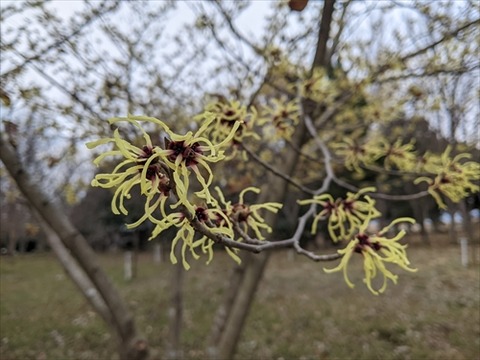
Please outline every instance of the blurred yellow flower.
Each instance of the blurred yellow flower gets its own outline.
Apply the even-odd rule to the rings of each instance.
[[[335,155],[340,158],[342,162],[348,170],[353,171],[362,175],[365,173],[361,166],[369,166],[374,164],[381,156],[375,144],[371,142],[360,143],[358,140],[347,137],[345,137],[342,142],[333,143],[329,146],[334,150]]]
[[[394,169],[409,172],[414,170],[417,164],[417,158],[414,149],[414,144],[411,142],[406,144],[402,144],[402,139],[397,139],[394,143],[390,143],[387,139],[380,137],[375,140],[376,149],[378,158],[384,157],[384,166],[386,170]]]
[[[308,77],[304,79],[300,86],[300,95],[305,98],[308,98],[317,102],[322,103],[328,103],[332,102],[338,94],[338,85],[340,85],[340,80],[338,84],[337,84],[329,78],[326,72],[323,68],[316,67],[313,72],[312,76]]]
[[[463,153],[451,158],[450,154],[452,149],[449,146],[440,157],[432,155],[431,159],[425,158],[423,166],[423,170],[437,175],[433,179],[426,176],[419,177],[414,182],[417,184],[425,181],[428,185],[428,191],[436,201],[439,207],[443,209],[447,207],[441,196],[443,195],[454,202],[458,202],[467,197],[471,194],[480,191],[480,187],[473,182],[480,180],[480,163],[473,161],[462,161],[462,160],[471,158],[471,154]]]
[[[264,126],[264,134],[270,136],[274,139],[284,139],[289,140],[295,130],[296,126],[299,122],[300,111],[297,103],[295,100],[289,101],[286,99],[271,99],[272,106],[265,106],[262,108],[261,117],[258,122],[259,124]]]

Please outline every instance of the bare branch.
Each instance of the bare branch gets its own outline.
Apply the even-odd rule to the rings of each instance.
[[[404,201],[415,200],[429,195],[428,191],[423,191],[413,194],[397,195],[387,194],[375,192],[369,193],[372,198],[374,198],[395,201]],[[336,184],[354,192],[357,192],[361,189],[344,181],[335,177],[333,180]]]
[[[472,26],[480,24],[480,19],[475,19],[477,20],[471,21],[456,29],[446,34],[438,40],[412,53],[408,54],[404,56],[399,59],[403,62],[422,54],[435,47],[443,42],[452,38],[456,36],[462,31]]]
[[[331,45],[327,55],[327,60],[329,64],[331,63],[331,59],[337,48],[340,42],[340,38],[343,31],[345,27],[345,16],[347,12],[347,9],[352,2],[354,0],[348,0],[342,4],[343,7],[341,15],[338,24],[338,29],[335,35],[332,40],[332,45]]]
[[[403,80],[413,78],[417,78],[434,77],[441,74],[456,75],[462,75],[464,74],[480,68],[480,63],[477,63],[468,68],[465,67],[453,69],[436,69],[436,70],[419,73],[410,73],[382,78],[384,79],[377,79],[376,82],[381,84],[392,81]]]
[[[316,255],[302,249],[299,244],[307,219],[314,214],[316,207],[313,203],[310,210],[299,219],[294,235],[290,238],[282,240],[274,240],[270,241],[251,238],[248,234],[243,231],[235,219],[231,219],[234,225],[234,230],[242,237],[244,241],[238,241],[212,231],[213,223],[209,222],[205,223],[201,221],[193,214],[187,215],[190,224],[199,234],[203,235],[217,243],[230,248],[234,248],[247,251],[254,253],[258,253],[270,250],[290,247],[294,246],[298,253],[306,255],[316,261],[328,261],[338,258],[337,254],[325,255]],[[185,214],[189,214],[189,211],[182,205],[177,208]],[[171,190],[174,196],[178,198],[175,184],[172,184]],[[172,170],[168,169],[169,178],[173,178]],[[320,188],[316,193],[323,192]]]
[[[294,242],[293,245],[298,254],[304,255],[313,260],[318,262],[321,261],[330,261],[335,260],[343,256],[337,253],[333,254],[322,255],[318,255],[304,249],[300,246],[300,242],[301,236],[306,225],[307,219],[315,214],[316,210],[316,204],[311,204],[309,210],[303,215],[299,218],[297,228],[292,238]]]
[[[427,52],[428,50],[433,49],[438,45],[458,35],[462,31],[476,25],[480,24],[480,19],[476,19],[465,24],[455,30],[448,33],[443,36],[438,40],[433,42],[426,46],[411,53],[405,55],[398,60],[403,63],[404,62]],[[373,78],[375,78],[390,68],[389,64],[384,64],[377,69],[372,75]]]
[[[219,0],[215,0],[213,3],[215,4],[232,33],[240,40],[254,50],[256,53],[261,54],[261,49],[253,43],[240,33],[234,25],[232,19],[222,6],[220,1]]]
[[[8,76],[21,70],[27,65],[33,61],[39,60],[43,56],[52,50],[58,48],[78,35],[91,23],[105,14],[116,9],[121,3],[121,1],[117,0],[111,6],[107,6],[102,2],[99,10],[95,9],[92,13],[92,16],[88,17],[84,22],[78,25],[76,29],[67,35],[63,36],[58,40],[49,45],[35,55],[29,57],[21,56],[24,58],[24,62],[13,69],[9,70],[2,74],[0,76],[3,79],[7,78]]]
[[[251,150],[246,146],[242,143],[242,147],[249,155],[251,157],[261,165],[267,169],[269,171],[285,180],[302,191],[308,194],[314,194],[314,191],[302,185],[286,174],[283,173],[273,167],[269,164],[264,161]]]
[[[219,244],[232,248],[236,248],[256,253],[264,252],[263,251],[289,247],[293,246],[299,254],[305,255],[315,261],[329,261],[337,259],[342,256],[338,254],[316,255],[301,248],[299,242],[307,221],[310,216],[315,213],[315,206],[311,206],[310,210],[300,218],[294,234],[291,238],[275,241],[263,241],[251,238],[236,226],[235,230],[241,233],[246,242],[239,242],[212,232],[206,225],[202,223],[196,218],[190,219],[191,224],[195,230]]]

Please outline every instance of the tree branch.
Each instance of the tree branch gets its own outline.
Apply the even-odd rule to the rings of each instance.
[[[425,53],[429,50],[434,48],[438,45],[447,40],[458,35],[462,31],[472,26],[480,24],[480,19],[476,19],[467,23],[460,27],[448,33],[443,36],[438,40],[433,42],[426,46],[411,53],[405,55],[397,60],[402,63],[417,56]],[[372,78],[375,78],[390,68],[389,64],[382,65],[372,74]]]
[[[219,11],[223,17],[223,18],[231,31],[239,40],[246,44],[256,52],[256,53],[261,54],[261,49],[250,41],[244,36],[240,33],[234,25],[232,19],[222,6],[220,1],[218,0],[213,1],[213,2],[219,10]]]
[[[340,38],[342,33],[344,29],[345,21],[345,16],[347,12],[347,10],[349,6],[352,2],[354,0],[348,0],[342,4],[343,7],[341,15],[338,24],[338,30],[332,40],[332,44],[329,50],[328,51],[327,58],[328,64],[331,64],[331,59],[337,48],[340,42]]]
[[[264,161],[246,146],[242,143],[242,147],[247,153],[247,154],[264,167],[269,171],[279,177],[280,177],[305,193],[313,195],[314,191],[306,187],[299,183],[289,176],[276,169],[269,164]]]
[[[447,40],[456,36],[462,31],[472,26],[480,24],[480,19],[475,19],[477,20],[471,21],[456,29],[444,35],[443,37],[436,41],[412,53],[408,54],[404,56],[399,59],[403,62],[422,54],[435,47],[441,43]]]
[[[319,29],[318,40],[312,68],[317,67],[323,67],[327,68],[329,64],[329,58],[327,48],[327,43],[330,37],[330,33],[332,18],[334,10],[335,0],[324,0],[324,7],[322,11],[322,15]]]
[[[121,1],[117,0],[110,6],[106,6],[105,3],[101,3],[100,10],[94,9],[92,16],[88,17],[82,24],[78,25],[76,29],[69,34],[63,36],[58,40],[49,45],[35,55],[29,57],[21,56],[24,58],[24,62],[13,69],[9,70],[4,73],[0,75],[1,78],[4,79],[11,75],[20,71],[27,65],[33,61],[38,60],[43,56],[52,50],[57,48],[63,45],[64,43],[69,41],[79,34],[83,29],[95,20],[105,14],[116,9],[121,3]]]
[[[146,341],[138,337],[133,318],[122,298],[100,266],[93,251],[88,245],[85,239],[73,225],[57,203],[53,202],[40,188],[37,184],[33,183],[25,168],[18,158],[14,148],[8,142],[3,134],[0,138],[0,158],[22,193],[27,200],[45,222],[58,236],[78,262],[101,296],[110,311],[113,320],[111,324],[120,341],[120,356],[122,360],[144,359],[148,354],[148,349]],[[87,294],[82,294],[87,298]]]

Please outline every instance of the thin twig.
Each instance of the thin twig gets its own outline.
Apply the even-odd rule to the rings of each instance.
[[[220,1],[217,0],[212,3],[219,9],[219,10],[229,28],[234,35],[241,41],[246,44],[256,52],[256,53],[261,54],[261,48],[252,43],[252,42],[240,33],[234,25],[232,19],[222,6]]]
[[[480,66],[479,62],[468,67],[464,67],[453,69],[438,69],[421,73],[410,73],[404,74],[388,77],[377,79],[376,80],[377,83],[382,84],[389,82],[414,78],[420,78],[436,76],[440,74],[457,75],[461,75],[472,71],[477,70]]]
[[[52,50],[57,48],[61,46],[75,37],[88,25],[105,14],[116,9],[122,2],[117,0],[110,6],[106,6],[103,4],[100,6],[101,10],[95,9],[92,16],[87,18],[84,22],[77,27],[73,32],[67,35],[63,36],[58,40],[49,45],[35,55],[28,57],[22,55],[24,62],[13,69],[8,70],[0,76],[3,79],[7,78],[9,75],[17,72],[21,70],[27,65],[33,61],[38,60],[44,55]]]
[[[258,156],[250,149],[242,143],[242,147],[252,158],[269,171],[285,180],[305,193],[313,195],[314,191],[306,187],[299,183],[289,176],[279,171],[264,161]]]
[[[480,24],[480,19],[475,19],[444,35],[440,39],[429,44],[424,47],[413,52],[405,55],[397,60],[402,63],[419,55],[426,53],[428,50],[433,49],[438,45],[445,41],[450,39],[458,35],[462,31],[472,26]],[[389,64],[382,64],[369,78],[376,79],[380,75],[391,68]]]
[[[338,29],[335,35],[332,40],[332,44],[328,50],[327,57],[328,62],[330,65],[332,55],[335,54],[337,48],[340,42],[340,38],[345,26],[345,18],[347,11],[347,9],[352,2],[354,0],[348,0],[342,4],[343,6],[342,12],[340,18],[338,22]]]
[[[328,261],[335,260],[343,256],[337,253],[333,254],[322,255],[318,255],[310,251],[303,249],[300,245],[300,240],[308,219],[315,214],[316,210],[316,204],[311,204],[309,210],[303,215],[299,218],[297,228],[292,238],[294,241],[293,245],[298,254],[304,255],[311,259],[315,261]]]
[[[373,192],[369,193],[372,198],[374,198],[395,201],[404,201],[415,200],[429,195],[428,191],[423,191],[413,194],[408,194],[396,195]],[[332,180],[338,185],[354,192],[357,192],[361,189],[344,181],[336,177]]]

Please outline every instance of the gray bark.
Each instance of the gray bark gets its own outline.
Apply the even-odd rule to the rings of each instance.
[[[40,223],[48,244],[56,256],[64,270],[91,305],[107,324],[113,324],[113,320],[110,312],[97,290],[65,246],[54,231],[45,223],[40,215],[33,209],[32,211],[36,216]]]
[[[45,195],[40,187],[33,182],[18,158],[14,148],[3,135],[0,139],[0,158],[17,185],[20,191],[46,224],[51,228],[76,260],[102,298],[109,310],[112,320],[110,324],[120,341],[120,357],[125,360],[144,359],[148,354],[148,349],[146,341],[139,338],[131,314],[122,298],[105,273],[98,262],[95,254],[79,231],[75,228],[59,205]],[[83,294],[88,300],[88,294]]]

